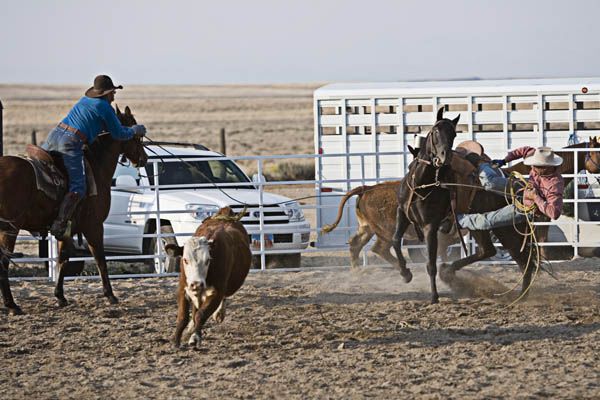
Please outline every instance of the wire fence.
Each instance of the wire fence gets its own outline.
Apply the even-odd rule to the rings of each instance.
[[[371,157],[385,155],[406,156],[404,152],[374,153],[354,153],[349,156],[360,158],[360,177],[345,179],[328,179],[317,169],[318,178],[311,180],[266,181],[264,177],[265,165],[277,161],[311,161],[318,165],[325,158],[347,160],[348,154],[321,154],[219,157],[185,157],[186,163],[232,161],[255,164],[256,175],[249,182],[174,184],[161,182],[161,164],[182,162],[180,158],[150,159],[152,173],[141,173],[129,180],[117,179],[113,188],[113,208],[105,225],[105,244],[109,254],[106,258],[108,262],[149,264],[149,270],[126,273],[111,272],[111,278],[134,278],[177,275],[175,260],[165,253],[164,243],[183,245],[201,223],[200,217],[207,216],[221,205],[228,204],[238,212],[248,205],[247,216],[242,219],[252,241],[252,254],[261,271],[267,269],[269,257],[292,256],[292,268],[285,264],[281,270],[297,270],[318,267],[348,267],[348,244],[319,247],[317,238],[321,235],[321,229],[337,212],[338,204],[319,202],[324,187],[343,183],[348,187],[399,179],[399,177],[368,177],[365,172]],[[544,242],[542,246],[571,246],[573,257],[579,254],[581,248],[600,248],[600,236],[594,232],[595,227],[600,234],[600,214],[598,174],[576,173],[562,175],[566,178],[574,178],[577,183],[573,199],[565,199],[564,203],[573,203],[574,218],[537,224],[549,225],[562,229],[564,239]],[[30,243],[23,255],[12,259],[16,264],[46,266],[48,272],[42,276],[28,277],[26,273],[17,276],[13,273],[11,279],[37,279],[56,280],[58,275],[57,256],[57,243],[55,239],[21,234],[16,241],[18,245]],[[94,259],[85,252],[85,242],[76,255],[69,259],[73,265],[81,265]],[[344,254],[336,258],[343,264],[315,263],[316,256],[331,260],[333,254]],[[350,223],[340,225],[337,229],[348,237],[357,228]],[[374,263],[367,258],[370,242],[363,250],[363,264]],[[598,149],[573,148],[560,151],[586,152]],[[326,196],[343,196],[345,191],[335,190]],[[346,204],[345,215],[354,214],[351,204]],[[583,166],[577,164],[577,157],[574,157],[574,171],[579,171]],[[422,249],[425,245],[407,245],[406,249]],[[272,192],[288,194],[287,198],[274,196]],[[150,249],[143,244],[159,243]],[[486,261],[506,263],[508,259]],[[162,230],[160,226],[170,226],[171,230]],[[35,247],[42,250],[34,257]],[[454,246],[460,249],[458,236]],[[474,243],[470,241],[470,249],[474,252]],[[40,246],[30,245],[42,241]],[[303,261],[299,266],[300,254]]]

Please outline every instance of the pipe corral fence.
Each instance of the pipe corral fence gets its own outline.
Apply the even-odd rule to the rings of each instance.
[[[309,247],[292,251],[286,250],[274,250],[267,247],[267,236],[282,232],[270,227],[264,211],[269,205],[264,202],[265,193],[273,191],[282,192],[292,190],[301,201],[300,207],[310,220],[311,243],[315,245],[323,227],[316,224],[316,214],[321,211],[330,210],[334,216],[337,211],[339,200],[334,203],[325,204],[315,201],[317,190],[331,184],[374,184],[394,179],[361,178],[348,180],[320,178],[322,179],[287,181],[267,181],[259,179],[253,183],[259,192],[259,224],[260,245],[252,251],[254,256],[260,257],[262,271],[266,268],[265,258],[269,255],[300,253],[305,257],[320,253],[348,255],[348,246]],[[561,223],[571,234],[561,241],[551,241],[541,244],[545,246],[571,246],[576,256],[580,247],[600,247],[600,235],[583,235],[587,227],[600,227],[600,221],[587,221],[579,219],[579,206],[586,207],[599,201],[595,196],[586,197],[579,194],[580,190],[574,190],[574,199],[564,199],[565,203],[574,203],[574,217]],[[321,162],[325,158],[341,159],[356,158],[363,165],[369,158],[405,154],[397,152],[388,153],[323,154],[229,157],[215,157],[211,160],[233,160],[247,164],[252,162],[259,177],[263,175],[265,163],[287,161]],[[183,189],[198,190],[217,187],[224,189],[236,185],[215,183],[196,185],[161,185],[159,179],[155,179],[153,185],[119,188],[123,190],[139,191],[150,188],[157,204],[157,210],[148,212],[130,211],[124,214],[113,214],[129,218],[135,215],[142,215],[156,220],[156,226],[160,226],[161,218],[167,214],[190,213],[190,209],[160,209],[160,193],[177,188]],[[142,255],[135,254],[125,255],[109,255],[106,260],[110,262],[116,261],[128,263],[145,259],[155,259],[155,269],[149,273],[111,274],[111,278],[130,278],[172,276],[177,273],[167,271],[165,264],[166,256],[161,246],[156,246],[156,254]],[[57,276],[57,242],[52,237],[48,242],[48,257],[32,257],[12,258],[16,264],[48,264],[48,276],[34,278],[14,277],[10,279],[40,279],[55,280]],[[159,243],[165,238],[176,237],[181,246],[186,238],[192,235],[193,231],[166,234],[157,229],[156,233],[143,234],[143,238],[155,238]],[[573,178],[578,182],[588,179],[588,188],[598,187],[598,183],[590,184],[589,180],[600,176],[582,172],[563,176],[567,178]],[[43,240],[43,238],[20,234],[16,243]],[[336,230],[353,233],[356,227],[343,222]],[[176,158],[154,161],[154,171],[158,171],[160,162],[177,162]],[[344,214],[354,215],[354,204],[346,203]],[[126,239],[132,235],[105,235],[105,239]],[[93,261],[92,256],[72,257],[71,261]],[[367,265],[367,252],[371,246],[370,242],[363,250],[363,265]],[[579,152],[595,151],[600,149],[573,148],[564,150]],[[310,269],[315,267],[304,266],[297,268],[283,268],[278,270],[297,270]],[[326,193],[339,199],[345,192]],[[557,221],[538,224],[557,226]],[[412,245],[407,248],[423,248],[425,245]],[[457,236],[455,247],[460,248],[459,240]],[[344,265],[327,267],[350,267],[348,263]],[[574,165],[574,170],[578,171],[582,166]],[[470,247],[472,252],[475,246],[471,240]],[[383,265],[385,261],[381,260],[376,265]],[[323,225],[333,221],[320,221]],[[300,233],[287,230],[286,233]],[[93,278],[96,276],[85,276],[85,278]],[[577,164],[577,156],[573,160]],[[235,199],[235,193],[230,196]],[[195,159],[187,158],[190,162]]]

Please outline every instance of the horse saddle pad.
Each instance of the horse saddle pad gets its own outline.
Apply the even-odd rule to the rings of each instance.
[[[22,158],[29,162],[35,173],[37,189],[53,200],[59,201],[63,198],[67,190],[68,184],[68,180],[64,173],[57,167],[51,155],[40,147],[32,145],[27,145],[26,151],[28,156],[22,156]],[[96,184],[91,166],[87,159],[85,159],[85,173],[87,185],[87,196],[97,196],[97,191]]]

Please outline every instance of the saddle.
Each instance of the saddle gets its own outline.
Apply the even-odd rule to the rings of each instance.
[[[53,200],[58,201],[62,200],[68,189],[68,176],[61,157],[59,153],[49,152],[38,146],[29,143],[26,147],[26,156],[20,156],[31,164],[35,173],[37,189]],[[84,158],[86,180],[87,182],[87,197],[97,196],[97,187],[91,165],[88,160]]]
[[[454,180],[457,185],[453,191],[452,206],[455,213],[469,213],[471,204],[476,193],[482,187],[477,172],[477,168],[465,158],[470,153],[475,153],[481,157],[484,161],[490,161],[490,159],[484,152],[483,146],[475,141],[466,141],[459,144],[453,152],[451,164],[451,168],[454,173]]]

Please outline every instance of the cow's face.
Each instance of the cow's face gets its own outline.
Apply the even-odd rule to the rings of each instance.
[[[182,262],[186,278],[186,292],[197,308],[200,306],[200,301],[204,294],[206,287],[206,281],[210,260],[210,245],[213,241],[202,237],[192,237],[184,244]]]

